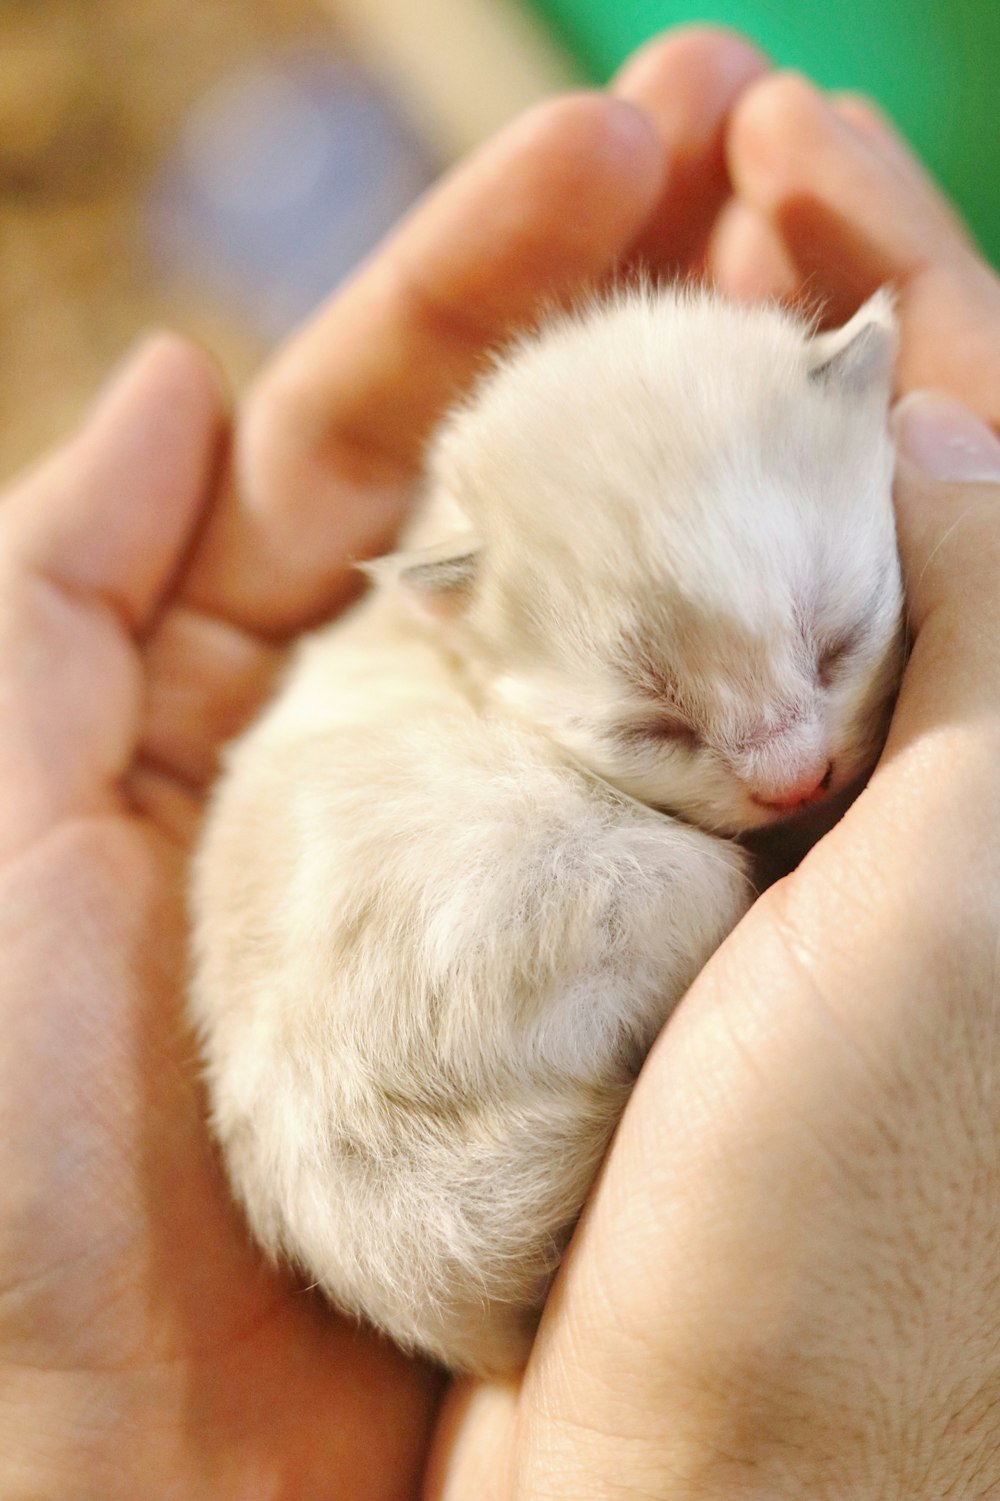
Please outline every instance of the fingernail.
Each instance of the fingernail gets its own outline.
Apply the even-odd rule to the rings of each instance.
[[[899,450],[904,457],[930,477],[940,481],[993,483],[1000,482],[1000,441],[988,425],[953,398],[931,391],[919,391],[910,394],[897,405],[894,416],[894,426]]]

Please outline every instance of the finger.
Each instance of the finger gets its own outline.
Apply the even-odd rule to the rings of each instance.
[[[438,1415],[433,1442],[424,1475],[422,1501],[466,1501],[474,1496],[477,1501],[510,1501],[514,1493],[511,1475],[514,1434],[516,1430],[518,1389],[515,1385],[464,1380],[454,1383],[447,1392]]]
[[[902,458],[897,483],[898,528],[910,620],[915,636],[914,654],[897,714],[896,735],[909,737],[935,724],[1000,722],[1000,438],[955,400],[922,391],[907,398],[898,406],[894,422]]]
[[[221,620],[176,605],[163,616],[144,653],[148,684],[138,753],[146,763],[171,774],[188,788],[204,788],[217,772],[219,747],[242,730],[266,697],[285,654]]]
[[[935,195],[838,116],[809,84],[793,75],[779,75],[751,87],[734,108],[728,139],[728,165],[737,193],[777,231],[802,280],[827,298],[829,322],[843,321],[880,283],[892,282],[899,288],[903,339],[898,370],[899,390],[931,385],[949,391],[994,421],[1000,421],[1000,285],[940,209]]]
[[[533,316],[545,299],[562,298],[604,273],[632,239],[658,196],[663,153],[648,121],[624,102],[596,95],[571,97],[531,112],[444,182],[361,272],[304,330],[259,382],[247,405],[239,463],[240,499],[234,492],[205,537],[188,589],[192,601],[253,628],[281,634],[301,627],[332,607],[352,582],[348,563],[383,547],[402,518],[429,431],[449,403],[473,380],[486,350]]]
[[[808,291],[776,230],[762,215],[738,198],[731,198],[722,208],[714,225],[706,254],[706,268],[709,278],[725,295],[744,302],[775,300],[786,302],[808,301]]]
[[[666,156],[666,172],[661,196],[630,250],[630,259],[669,274],[686,274],[700,267],[717,212],[731,192],[723,147],[728,114],[744,90],[768,70],[767,60],[754,46],[732,33],[709,27],[680,28],[647,45],[628,62],[611,85],[616,95],[638,106],[655,126]]]
[[[139,345],[113,379],[77,436],[12,492],[3,507],[1,541],[8,557],[66,588],[112,605],[131,631],[146,625],[174,574],[212,492],[226,429],[226,411],[218,376],[205,355],[171,334],[158,334]]]
[[[121,372],[77,437],[18,486],[0,508],[0,789],[0,858],[12,855],[68,815],[82,816],[119,808],[117,785],[134,752],[142,701],[141,663],[128,631],[146,627],[190,540],[209,493],[226,422],[217,384],[201,357],[173,338],[159,338],[140,349]]]
[[[971,249],[972,245],[968,232],[959,215],[908,144],[895,128],[889,117],[868,96],[847,92],[839,92],[830,96],[830,104],[838,118],[848,125],[898,173],[905,178],[923,197],[928,209],[937,215],[943,226]]]
[[[924,949],[933,948],[932,932],[939,932],[945,968],[957,934],[968,954],[981,946],[993,984],[996,943],[996,892],[1000,887],[1000,534],[1000,440],[963,406],[937,394],[917,393],[900,404],[895,419],[900,458],[896,486],[898,535],[913,642],[886,748],[866,793],[824,844],[831,856],[850,850],[859,888],[879,883],[886,852],[892,850],[894,877],[882,907],[922,934]],[[878,903],[867,902],[877,921]],[[861,877],[859,851],[868,873]]]

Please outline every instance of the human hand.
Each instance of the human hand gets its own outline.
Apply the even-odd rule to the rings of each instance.
[[[273,648],[179,603],[186,557],[212,497],[226,436],[226,413],[207,362],[179,342],[163,336],[138,351],[77,437],[0,503],[0,1116],[0,1348],[2,1489],[6,1499],[329,1495],[331,1474],[341,1476],[344,1496],[403,1497],[421,1453],[433,1393],[426,1376],[387,1348],[338,1323],[262,1265],[231,1208],[207,1140],[191,1045],[178,1016],[184,961],[183,861],[196,795],[170,738],[183,722],[183,696],[206,695],[230,673],[214,727],[272,664]]]
[[[1000,1494],[1000,1341],[996,1249],[1000,1227],[1000,1113],[997,1108],[997,917],[1000,901],[1000,444],[982,424],[943,398],[915,396],[903,409],[898,522],[915,640],[889,742],[869,788],[794,874],[764,895],[699,977],[652,1050],[550,1298],[523,1384],[458,1387],[446,1406],[424,1501],[601,1501],[610,1496],[757,1501],[935,1501]],[[941,482],[934,474],[991,481],[988,485]]]
[[[680,41],[664,59],[660,75],[672,79],[670,115],[653,125],[636,110],[597,95],[562,101],[520,123],[444,186],[260,381],[240,431],[236,485],[228,468],[228,418],[211,370],[178,340],[158,340],[136,355],[77,437],[0,502],[0,1289],[0,1436],[5,1498],[273,1497],[402,1498],[416,1494],[436,1384],[424,1369],[336,1317],[261,1263],[231,1209],[207,1140],[192,1044],[179,1019],[184,970],[183,865],[219,749],[265,694],[288,635],[333,609],[349,588],[351,558],[386,537],[404,509],[428,427],[474,370],[485,348],[549,297],[572,294],[634,248],[656,214],[675,223],[674,253],[681,262],[698,254],[722,191],[722,120],[729,102],[762,63],[741,43]],[[704,204],[694,200],[693,180],[714,184]]]
[[[525,1501],[616,1496],[920,1500],[994,1495],[1000,1488],[1000,1316],[995,1305],[1000,1145],[996,1092],[996,915],[1000,907],[1000,646],[1000,446],[988,429],[936,397],[903,405],[899,522],[914,646],[887,750],[868,790],[797,871],[763,897],[705,970],[654,1048],[553,1291],[523,1384],[457,1387],[443,1413],[424,1501]],[[1000,414],[1000,292],[947,208],[884,124],[859,101],[840,104],[847,125],[802,81],[770,77],[747,90],[735,108],[727,152],[741,200],[724,206],[707,258],[718,281],[740,295],[825,296],[837,322],[885,279],[898,283],[903,327],[902,390],[926,380],[966,395],[994,422]]]

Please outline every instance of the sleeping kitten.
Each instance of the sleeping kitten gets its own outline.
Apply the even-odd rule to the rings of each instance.
[[[727,836],[773,823],[826,798],[872,767],[901,665],[901,589],[890,492],[893,455],[886,427],[895,336],[890,301],[880,293],[843,330],[818,336],[777,308],[735,308],[706,293],[634,290],[553,320],[505,353],[441,430],[430,459],[428,494],[401,553],[370,565],[375,587],[353,612],[305,642],[275,703],[231,751],[211,809],[195,877],[196,969],[192,1006],[204,1047],[215,1132],[255,1235],[272,1255],[290,1258],[340,1306],[454,1368],[499,1373],[523,1361],[544,1292],[647,1048],[687,986],[753,899],[744,851]]]

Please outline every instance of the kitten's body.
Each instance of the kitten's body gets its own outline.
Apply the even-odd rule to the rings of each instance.
[[[899,589],[888,489],[892,458],[884,427],[892,340],[884,304],[825,344],[773,310],[738,312],[708,298],[637,293],[548,329],[504,360],[438,440],[429,498],[410,531],[414,551],[376,566],[377,587],[352,614],[306,642],[278,700],[232,752],[210,818],[196,878],[197,972],[192,1006],[204,1040],[214,1122],[236,1190],[263,1245],[294,1260],[339,1304],[455,1367],[500,1371],[523,1359],[533,1316],[648,1045],[699,968],[745,910],[752,895],[741,850],[719,834],[769,822],[821,784],[839,786],[872,763],[898,663]],[[851,664],[831,686],[819,664],[848,649]],[[649,805],[666,806],[705,826],[700,830]]]

